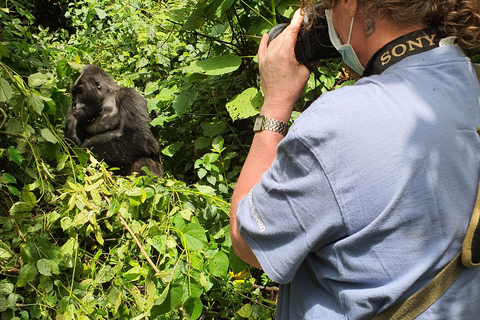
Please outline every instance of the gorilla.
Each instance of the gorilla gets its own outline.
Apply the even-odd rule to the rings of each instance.
[[[111,167],[116,167],[120,169],[118,173],[124,175],[128,175],[134,172],[142,174],[141,167],[146,166],[153,175],[163,177],[163,171],[159,161],[159,143],[150,130],[149,124],[151,120],[148,113],[147,100],[133,89],[122,87],[115,82],[112,77],[100,68],[92,65],[88,65],[83,68],[82,72],[75,82],[71,90],[72,98],[72,105],[67,112],[65,124],[65,137],[69,139],[82,148],[88,148]]]

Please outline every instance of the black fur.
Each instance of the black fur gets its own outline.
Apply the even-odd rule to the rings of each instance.
[[[105,71],[95,66],[87,65],[72,87],[72,105],[67,114],[65,125],[65,136],[79,146],[88,148],[111,167],[120,167],[120,174],[141,173],[141,166],[147,166],[152,174],[162,177],[163,171],[158,160],[159,143],[152,133],[149,126],[150,119],[147,107],[147,100],[132,89],[119,86]]]

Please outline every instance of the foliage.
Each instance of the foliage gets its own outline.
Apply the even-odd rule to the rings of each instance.
[[[292,15],[296,1],[190,0],[173,1],[63,0],[57,2],[66,12],[65,28],[52,30],[39,26],[34,15],[41,1],[10,0],[0,2],[0,172],[0,319],[195,319],[200,318],[272,319],[274,314],[275,286],[262,272],[251,270],[233,253],[229,235],[228,203],[251,139],[252,117],[258,113],[263,99],[258,77],[255,55],[260,35]],[[94,64],[106,69],[121,85],[134,88],[149,100],[149,109],[154,117],[151,126],[161,139],[165,179],[149,176],[118,177],[114,175],[88,151],[72,147],[63,137],[64,116],[70,105],[69,88],[84,64]],[[337,62],[321,65],[323,92],[334,87],[346,76]],[[312,77],[298,106],[294,118],[313,100],[315,83]]]

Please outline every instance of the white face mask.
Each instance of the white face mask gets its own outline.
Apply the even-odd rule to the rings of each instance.
[[[333,45],[340,53],[345,64],[360,75],[364,72],[365,68],[360,62],[353,48],[350,43],[353,26],[354,18],[352,18],[348,39],[347,44],[343,44],[336,31],[333,24],[332,14],[332,10],[325,10],[325,14],[327,21],[329,33],[329,37]]]

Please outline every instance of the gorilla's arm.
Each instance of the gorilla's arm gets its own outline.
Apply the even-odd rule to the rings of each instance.
[[[83,128],[79,125],[77,120],[73,113],[73,108],[70,108],[66,116],[65,126],[64,130],[65,134],[65,137],[69,139],[75,143],[76,145],[81,146],[86,134]]]
[[[115,96],[111,96],[102,105],[100,114],[98,116],[92,123],[87,126],[87,132],[91,135],[96,135],[117,129],[121,132],[122,122],[122,117],[121,112],[117,106]]]
[[[89,138],[85,139],[81,147],[86,148],[104,146],[109,146],[107,147],[112,148],[116,147],[114,145],[110,144],[112,140],[120,138],[123,134],[121,129],[116,129],[118,130],[111,130],[103,133],[99,133],[89,137]]]

